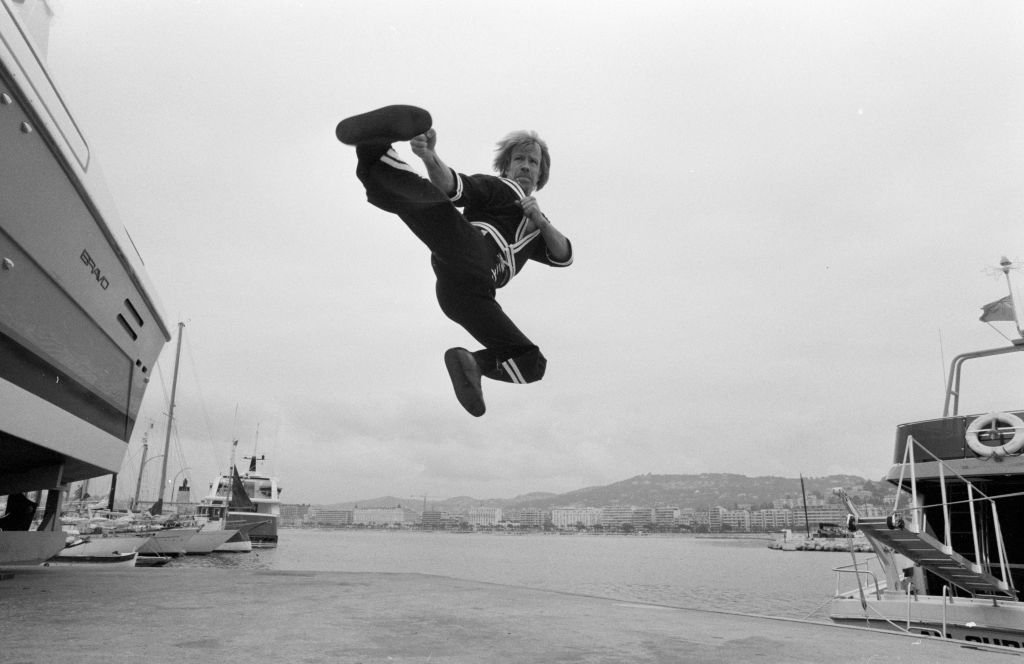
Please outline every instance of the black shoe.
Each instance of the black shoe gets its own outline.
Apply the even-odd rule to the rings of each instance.
[[[483,398],[481,384],[481,372],[473,354],[463,348],[452,348],[445,352],[444,360],[457,397],[461,405],[472,415],[476,417],[482,416],[486,409]]]
[[[407,141],[429,130],[433,124],[429,112],[419,107],[407,105],[391,105],[344,119],[336,126],[336,137],[343,143],[350,145],[373,144],[388,144],[398,141]]]

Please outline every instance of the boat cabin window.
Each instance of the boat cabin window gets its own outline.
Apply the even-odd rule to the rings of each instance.
[[[208,506],[204,505],[197,507],[196,511],[197,515],[208,517],[209,519],[214,520],[221,519],[223,516],[223,507],[219,506]]]

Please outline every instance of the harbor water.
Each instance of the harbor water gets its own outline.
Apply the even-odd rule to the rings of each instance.
[[[277,549],[254,549],[252,553],[188,557],[172,562],[175,567],[230,567],[277,570],[417,573],[669,606],[826,621],[822,608],[836,588],[833,568],[853,563],[850,552],[784,552],[770,549],[764,539],[710,538],[687,536],[631,536],[464,534],[409,531],[282,529]],[[866,554],[858,553],[857,560],[865,560]]]

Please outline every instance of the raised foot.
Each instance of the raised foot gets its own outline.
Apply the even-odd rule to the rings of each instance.
[[[391,105],[344,119],[336,126],[336,137],[343,143],[349,145],[376,144],[386,144],[398,141],[407,141],[429,130],[432,125],[432,119],[428,111],[418,107],[409,105]]]
[[[486,409],[482,394],[480,369],[472,353],[463,348],[452,348],[445,352],[444,359],[456,396],[461,405],[472,415],[476,417],[482,416]]]

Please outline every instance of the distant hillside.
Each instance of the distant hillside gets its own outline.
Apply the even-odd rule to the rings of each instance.
[[[717,506],[732,509],[739,505],[750,505],[756,508],[771,504],[775,500],[790,498],[799,500],[801,495],[800,479],[769,476],[755,477],[723,473],[707,473],[698,475],[642,475],[608,485],[585,488],[562,494],[544,493],[531,493],[508,499],[479,499],[463,496],[440,500],[427,497],[427,508],[458,513],[472,507],[528,508],[547,509],[558,507],[598,507],[616,505],[643,507],[664,506],[699,509]],[[881,503],[892,488],[886,483],[849,475],[832,475],[824,477],[804,477],[804,483],[808,496],[830,497],[834,487],[860,488],[870,493],[872,502]],[[423,509],[423,502],[414,498],[401,499],[387,496],[330,506],[339,509],[350,509],[354,507],[392,507],[399,505],[419,511]]]
[[[570,506],[597,507],[612,505],[635,506],[653,506],[664,505],[696,509],[719,506],[731,509],[740,504],[747,504],[757,507],[771,503],[775,500],[788,498],[801,499],[800,478],[786,478],[769,476],[751,477],[735,474],[716,473],[695,475],[642,475],[605,486],[590,487],[551,497],[518,501],[508,506],[545,508]],[[835,487],[855,488],[863,486],[870,490],[868,479],[844,474],[818,478],[803,478],[807,494],[828,498]],[[888,487],[878,487],[883,495],[888,491]]]

